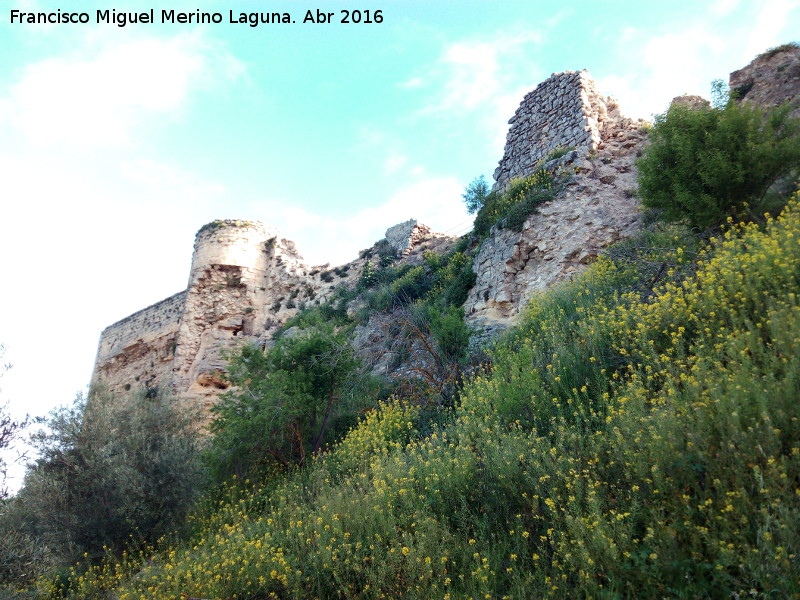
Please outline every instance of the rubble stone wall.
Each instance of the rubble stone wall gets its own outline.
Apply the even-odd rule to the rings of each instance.
[[[602,131],[609,116],[609,111],[617,107],[611,99],[602,97],[597,91],[587,70],[555,73],[526,95],[514,115],[509,121],[510,127],[503,157],[494,173],[495,189],[502,189],[511,179],[528,175],[555,150],[573,148],[584,154],[596,149],[602,138]]]

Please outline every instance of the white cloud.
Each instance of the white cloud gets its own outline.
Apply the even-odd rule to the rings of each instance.
[[[396,152],[390,152],[389,155],[384,162],[383,169],[385,174],[393,174],[398,172],[405,167],[408,162],[408,158],[404,155]]]
[[[480,142],[473,136],[473,143],[481,145],[488,156],[501,156],[508,129],[503,126],[514,113],[525,94],[545,77],[539,62],[540,49],[545,42],[547,30],[525,30],[516,32],[503,31],[491,36],[484,36],[478,41],[470,39],[456,41],[444,47],[438,59],[423,69],[421,73],[406,81],[401,87],[423,89],[427,95],[422,100],[422,107],[415,111],[414,118],[435,119],[437,124],[458,131],[468,119],[470,130],[483,137]],[[556,27],[561,20],[570,14],[563,11],[553,18],[547,27]]]
[[[672,98],[684,93],[700,95],[707,98],[710,94],[711,82],[715,79],[727,80],[729,72],[742,67],[767,48],[787,41],[786,24],[792,11],[796,10],[800,4],[797,0],[720,0],[697,14],[695,23],[676,32],[670,24],[670,32],[645,38],[643,30],[629,30],[617,40],[617,55],[625,58],[619,62],[624,73],[610,73],[597,79],[601,92],[617,97],[624,113],[629,116],[648,118],[654,113],[660,113],[666,110]],[[721,18],[731,16],[736,11],[743,25],[737,27]]]
[[[70,55],[51,58],[27,66],[18,82],[11,86],[9,95],[0,105],[6,116],[6,121],[33,143],[42,146],[66,143],[71,147],[94,148],[129,145],[139,127],[154,115],[168,115],[174,119],[185,106],[193,89],[203,86],[212,70],[219,76],[234,77],[243,72],[243,67],[227,53],[206,40],[201,28],[170,38],[140,38],[121,42],[104,40],[103,48],[98,52],[92,47],[90,57],[85,48]],[[93,46],[98,42],[88,35],[85,45]]]
[[[507,92],[509,87],[518,87],[520,77],[535,77],[537,69],[531,58],[531,47],[542,43],[542,36],[533,30],[515,34],[503,33],[488,41],[458,41],[446,47],[436,64],[429,68],[424,80],[444,82],[434,91],[435,95],[431,102],[422,112],[459,112],[472,111],[493,105],[496,97]]]
[[[419,77],[414,77],[397,85],[402,88],[405,89],[413,89],[418,88],[424,85],[424,80]]]
[[[744,46],[747,55],[753,57],[769,48],[797,39],[797,32],[792,32],[792,39],[782,39],[783,32],[790,13],[800,7],[800,2],[793,0],[769,0],[760,5],[757,18]]]

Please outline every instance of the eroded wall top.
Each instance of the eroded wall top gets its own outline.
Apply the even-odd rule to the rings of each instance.
[[[509,121],[510,127],[503,157],[494,173],[495,189],[502,189],[510,179],[528,175],[556,149],[577,148],[583,154],[596,148],[601,139],[601,130],[611,108],[617,108],[611,100],[600,96],[587,70],[555,73],[526,95],[514,115]]]
[[[140,339],[153,335],[161,335],[170,325],[175,324],[179,321],[183,312],[186,295],[186,291],[182,291],[159,302],[135,313],[109,326],[102,332],[96,360],[96,364],[105,364],[124,349]]]

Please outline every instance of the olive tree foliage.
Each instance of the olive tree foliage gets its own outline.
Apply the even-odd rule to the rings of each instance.
[[[199,458],[199,439],[194,415],[182,409],[166,393],[148,394],[143,391],[119,399],[103,389],[95,389],[86,397],[79,395],[73,405],[55,410],[49,417],[44,428],[31,437],[40,457],[29,468],[22,488],[3,517],[13,524],[18,534],[31,537],[46,550],[55,564],[67,564],[87,553],[90,559],[169,534],[176,529],[197,496],[203,478]]]
[[[300,466],[356,421],[358,411],[369,398],[371,380],[364,372],[346,336],[327,323],[320,320],[295,335],[282,337],[268,350],[246,345],[230,360],[228,378],[236,386],[212,409],[214,416],[210,428],[213,438],[207,456],[212,477],[221,482],[234,475],[244,477],[264,477],[270,473]]]
[[[770,193],[777,181],[796,178],[800,160],[800,120],[790,117],[790,105],[767,110],[746,102],[738,103],[731,98],[724,102],[717,99],[714,107],[692,108],[678,104],[672,105],[665,114],[657,116],[649,137],[650,141],[638,162],[639,176],[639,194],[645,207],[661,210],[667,220],[687,222],[692,227],[704,229],[721,224],[728,218],[749,221],[761,217],[765,211],[777,212],[785,201],[785,195]]]
[[[24,454],[19,452],[16,445],[20,440],[26,427],[38,420],[27,417],[19,419],[13,417],[6,403],[0,406],[0,597],[12,591],[4,587],[8,583],[28,580],[38,573],[38,569],[46,564],[41,548],[31,536],[17,530],[12,519],[8,514],[14,500],[10,498],[7,486],[7,473],[9,463],[24,459]],[[0,377],[12,367],[7,363],[0,365]],[[0,344],[0,359],[2,359],[5,348]]]

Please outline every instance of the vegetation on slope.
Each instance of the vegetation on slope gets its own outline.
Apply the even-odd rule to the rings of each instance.
[[[463,384],[451,402],[396,396],[380,402],[324,452],[316,452],[321,412],[304,422],[303,449],[278,434],[273,449],[293,458],[280,473],[244,470],[253,480],[236,479],[197,506],[180,538],[164,538],[146,547],[75,566],[66,577],[43,576],[28,592],[32,597],[143,599],[212,598],[597,598],[800,597],[800,352],[800,195],[796,195],[778,218],[765,217],[756,223],[728,223],[708,236],[693,234],[685,212],[675,213],[677,223],[657,223],[638,238],[617,245],[579,277],[534,298],[521,324],[492,348],[490,364]],[[336,336],[354,324],[342,306],[331,305],[306,313],[295,323],[308,332],[278,343],[276,354],[241,355],[231,374],[258,399],[297,395],[318,400],[336,396],[350,359],[344,352],[332,378],[307,366],[306,358],[334,355]],[[360,284],[376,306],[405,307],[429,314],[431,323],[459,306],[443,299],[466,270],[462,247],[447,257],[428,256],[422,268],[396,268],[387,259]],[[242,399],[228,401],[232,422],[217,421],[218,440],[235,419],[246,425]],[[288,405],[246,406],[273,424]],[[230,441],[253,439],[229,429]],[[723,221],[729,209],[721,209],[711,223]],[[389,302],[376,300],[379,290],[388,292]]]
[[[800,536],[795,525],[800,517],[800,355],[800,208],[796,200],[763,230],[752,224],[732,228],[707,246],[692,276],[658,285],[653,296],[635,289],[619,297],[612,289],[636,280],[632,268],[604,259],[575,281],[535,300],[523,326],[495,350],[492,369],[465,386],[452,423],[419,437],[419,407],[394,400],[373,411],[339,445],[294,476],[241,494],[205,515],[190,542],[158,552],[130,578],[124,568],[99,567],[72,579],[72,597],[94,597],[108,586],[121,598],[179,598],[181,593],[208,598],[523,598],[532,594],[555,597],[687,597],[742,595],[791,597],[798,594]],[[680,248],[671,257],[680,265]]]
[[[666,218],[673,220],[685,220],[691,225],[702,229],[719,224],[728,217],[738,220],[758,220],[766,212],[775,212],[785,201],[785,193],[774,193],[773,185],[788,175],[796,175],[800,162],[800,120],[790,118],[790,104],[769,111],[751,103],[739,103],[730,99],[718,107],[691,108],[683,104],[673,104],[664,115],[658,116],[650,135],[651,144],[645,150],[639,164],[639,192],[646,207],[663,210]]]

